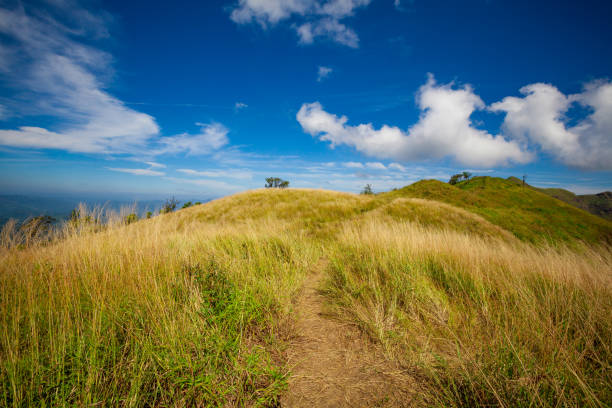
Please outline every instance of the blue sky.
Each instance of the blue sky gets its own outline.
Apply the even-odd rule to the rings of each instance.
[[[538,186],[567,188],[578,193],[612,190],[612,29],[609,23],[612,7],[608,1],[396,0],[233,0],[179,3],[133,1],[81,2],[74,0],[0,1],[0,189],[6,193],[72,194],[132,197],[214,197],[263,186],[265,176],[280,176],[296,187],[313,187],[357,192],[368,182],[378,192],[426,178],[448,179],[451,174],[467,169],[478,175],[528,176],[528,181]]]

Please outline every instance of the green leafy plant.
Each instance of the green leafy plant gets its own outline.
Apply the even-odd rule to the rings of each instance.
[[[173,197],[171,199],[167,199],[160,210],[160,214],[163,214],[173,212],[176,208],[179,202],[179,201]]]
[[[267,179],[266,177],[266,182],[265,187],[268,188],[287,188],[289,185],[289,181],[283,180],[281,178],[273,177],[268,177]]]

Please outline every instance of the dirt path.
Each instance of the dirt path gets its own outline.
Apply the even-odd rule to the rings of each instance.
[[[407,406],[410,402],[410,379],[405,373],[389,364],[356,327],[342,323],[325,314],[325,297],[317,291],[323,279],[327,262],[322,260],[317,265],[305,283],[304,290],[296,306],[296,311],[298,315],[295,330],[296,336],[290,345],[287,356],[291,374],[288,391],[281,400],[281,407],[385,407]]]

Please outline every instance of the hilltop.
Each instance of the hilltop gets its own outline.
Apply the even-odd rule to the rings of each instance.
[[[389,193],[359,195],[322,190],[292,189],[265,189],[249,191],[126,225],[120,222],[104,227],[86,220],[68,226],[58,241],[23,248],[5,229],[0,256],[0,400],[7,406],[107,405],[112,406],[568,406],[600,406],[611,400],[612,283],[612,223],[510,180],[482,177],[453,186],[428,179]]]
[[[390,198],[401,197],[416,197],[444,202],[466,209],[511,232],[521,240],[532,242],[546,240],[552,243],[579,240],[591,243],[603,242],[612,243],[612,224],[608,221],[552,197],[548,194],[530,187],[523,187],[521,182],[514,178],[506,179],[491,177],[475,177],[452,186],[436,180],[424,180],[384,195]]]
[[[595,194],[589,194],[579,195],[567,190],[559,188],[540,188],[529,186],[531,188],[574,206],[590,213],[611,221],[612,221],[612,192],[608,191]],[[508,178],[510,180],[521,183],[521,181],[515,178]]]

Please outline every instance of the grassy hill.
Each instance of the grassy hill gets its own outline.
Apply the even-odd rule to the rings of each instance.
[[[579,208],[612,222],[612,192],[608,191],[594,194],[577,195],[570,191],[558,188],[541,188],[531,187],[541,192]]]
[[[612,400],[612,253],[609,246],[612,224],[543,194],[500,179],[479,178],[453,186],[434,181],[423,181],[393,192],[369,196],[318,190],[254,190],[131,224],[112,222],[106,227],[87,222],[68,225],[54,242],[22,247],[16,230],[3,229],[0,256],[0,405],[10,406],[278,406],[291,383],[293,368],[287,364],[287,346],[296,335],[297,303],[306,279],[318,268],[323,268],[319,287],[327,305],[326,318],[357,329],[369,346],[379,350],[391,368],[386,374],[413,378],[403,403],[381,396],[376,406],[604,406]],[[374,401],[363,401],[362,406],[374,406]]]
[[[492,223],[506,229],[522,240],[535,243],[545,241],[550,243],[569,242],[580,240],[592,243],[603,242],[612,243],[612,223],[556,199],[532,188],[525,188],[514,180],[489,177],[475,177],[475,178],[452,185],[435,180],[425,180],[383,195],[391,199],[398,197],[415,197],[439,201],[460,207],[480,215]]]

